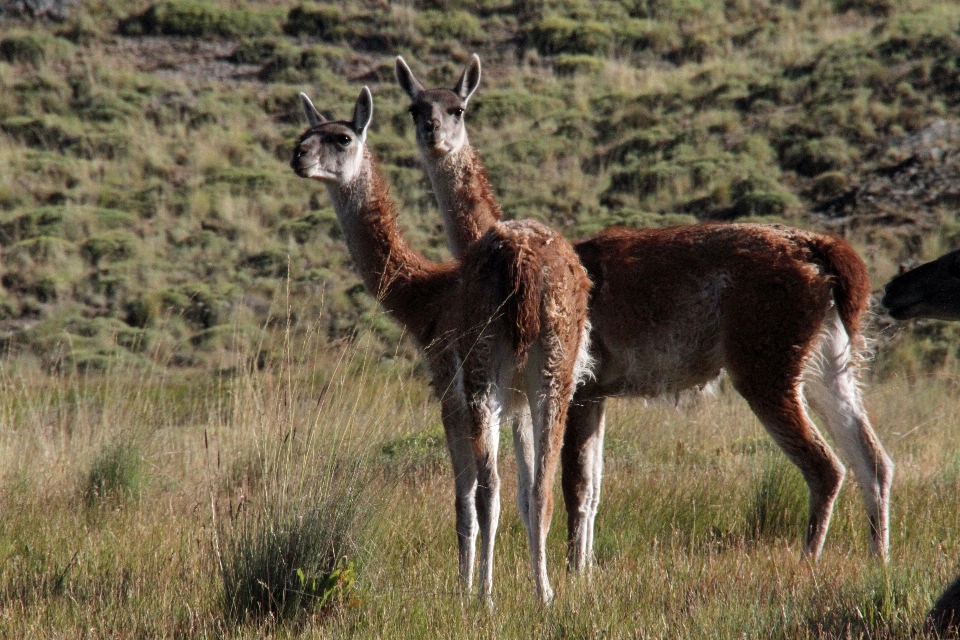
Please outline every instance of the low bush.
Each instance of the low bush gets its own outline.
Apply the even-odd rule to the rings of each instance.
[[[575,54],[600,54],[605,53],[614,40],[613,30],[608,24],[596,21],[580,21],[570,18],[555,15],[543,19],[531,27],[528,33],[529,43],[542,55],[554,55],[562,53]]]
[[[216,293],[208,285],[201,283],[193,283],[163,290],[160,294],[160,303],[162,312],[181,317],[199,329],[207,329],[225,321],[230,303],[226,296]]]
[[[484,40],[484,31],[480,20],[474,15],[463,10],[443,11],[426,10],[419,13],[416,19],[416,26],[420,33],[428,37],[440,40],[455,40],[462,44],[478,44]]]
[[[793,170],[804,176],[812,177],[828,171],[841,170],[848,167],[856,157],[856,152],[843,139],[836,137],[828,137],[803,140],[798,142],[787,148],[782,157],[781,165],[784,169]]]
[[[0,245],[7,246],[19,241],[44,236],[57,236],[63,224],[64,218],[63,210],[57,207],[43,207],[22,213],[16,213],[9,217],[0,218]]]
[[[196,0],[167,0],[150,7],[143,13],[123,21],[120,26],[120,32],[125,35],[163,35],[193,37],[211,37],[234,38],[246,36],[263,36],[280,33],[284,17],[282,9],[239,8],[235,9],[225,9],[218,5]]]
[[[104,446],[93,460],[86,479],[84,494],[87,504],[91,506],[108,499],[122,501],[139,498],[148,481],[147,465],[141,452],[137,446],[128,442],[117,442]]]
[[[346,17],[342,9],[336,5],[311,3],[300,5],[291,9],[283,26],[284,33],[294,36],[304,36],[329,40],[342,38],[345,32],[341,27],[346,22]]]
[[[12,63],[28,63],[36,66],[43,62],[46,56],[46,45],[42,38],[33,34],[25,34],[21,35],[11,35],[0,39],[0,60]]]
[[[590,55],[578,54],[562,54],[554,57],[554,68],[556,72],[561,75],[572,75],[580,73],[587,74],[596,74],[603,70],[606,65],[606,59]]]
[[[268,616],[280,621],[295,619],[299,614],[328,610],[346,605],[353,594],[355,575],[354,561],[359,549],[358,534],[362,527],[361,494],[348,473],[338,481],[315,478],[297,487],[275,492],[268,489],[260,509],[242,511],[233,522],[221,524],[219,533],[223,542],[218,559],[222,584],[223,606],[230,617],[239,622]]]
[[[134,256],[138,240],[137,236],[128,231],[117,230],[91,236],[80,247],[81,255],[88,259],[92,265],[96,266],[104,262],[112,262],[130,259]]]

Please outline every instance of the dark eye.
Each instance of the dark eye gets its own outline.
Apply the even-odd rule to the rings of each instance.
[[[455,108],[448,110],[449,114],[455,116],[453,117],[459,118],[463,115],[464,111],[464,109],[460,108]]]
[[[349,145],[352,140],[350,136],[343,134],[334,136],[334,142],[339,145],[345,147]]]

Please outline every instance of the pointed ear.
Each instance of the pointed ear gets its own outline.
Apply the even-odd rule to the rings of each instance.
[[[481,68],[479,56],[477,54],[473,54],[466,68],[457,83],[453,91],[466,103],[480,84]]]
[[[424,88],[415,77],[401,56],[397,56],[395,64],[395,73],[398,83],[402,89],[410,99],[411,101],[415,101],[420,92],[424,91]]]
[[[352,121],[353,128],[361,143],[365,142],[367,128],[372,118],[373,108],[373,102],[372,95],[368,87],[364,86],[359,95],[356,103]]]
[[[300,98],[304,112],[311,127],[315,127],[327,121],[319,112],[305,93],[301,92],[300,94]]]

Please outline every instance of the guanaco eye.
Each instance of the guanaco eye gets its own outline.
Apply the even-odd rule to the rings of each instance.
[[[352,139],[348,136],[344,134],[334,136],[334,142],[339,145],[345,147],[349,145]]]
[[[464,111],[464,109],[460,108],[455,108],[448,110],[449,114],[455,116],[453,117],[459,118],[463,115]]]

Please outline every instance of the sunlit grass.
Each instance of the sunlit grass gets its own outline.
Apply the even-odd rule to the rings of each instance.
[[[721,384],[718,394],[683,400],[679,405],[622,400],[610,402],[604,492],[596,533],[596,568],[591,581],[564,573],[565,513],[558,507],[549,541],[549,564],[558,597],[545,611],[534,597],[525,534],[514,504],[515,480],[509,444],[503,452],[503,513],[497,545],[493,612],[460,590],[457,579],[452,486],[436,408],[423,381],[405,360],[383,360],[359,344],[291,353],[280,330],[281,357],[265,369],[245,368],[220,376],[115,368],[104,373],[50,375],[24,362],[4,360],[0,380],[8,391],[0,401],[0,452],[3,462],[0,533],[0,634],[9,637],[136,635],[299,636],[317,632],[347,637],[605,636],[612,637],[902,637],[918,629],[929,606],[958,568],[960,516],[954,507],[960,480],[955,372],[911,381],[894,378],[869,388],[867,402],[879,433],[897,464],[891,521],[891,560],[885,568],[869,555],[866,518],[852,477],[840,495],[823,558],[815,566],[800,558],[806,494],[798,475],[764,433],[742,400]],[[270,606],[239,613],[234,569],[287,566],[300,599],[293,608]],[[334,596],[311,590],[335,567],[354,571]],[[305,556],[272,556],[283,540],[304,544]],[[143,460],[138,473],[116,471],[132,461]],[[289,524],[309,526],[298,534]]]

